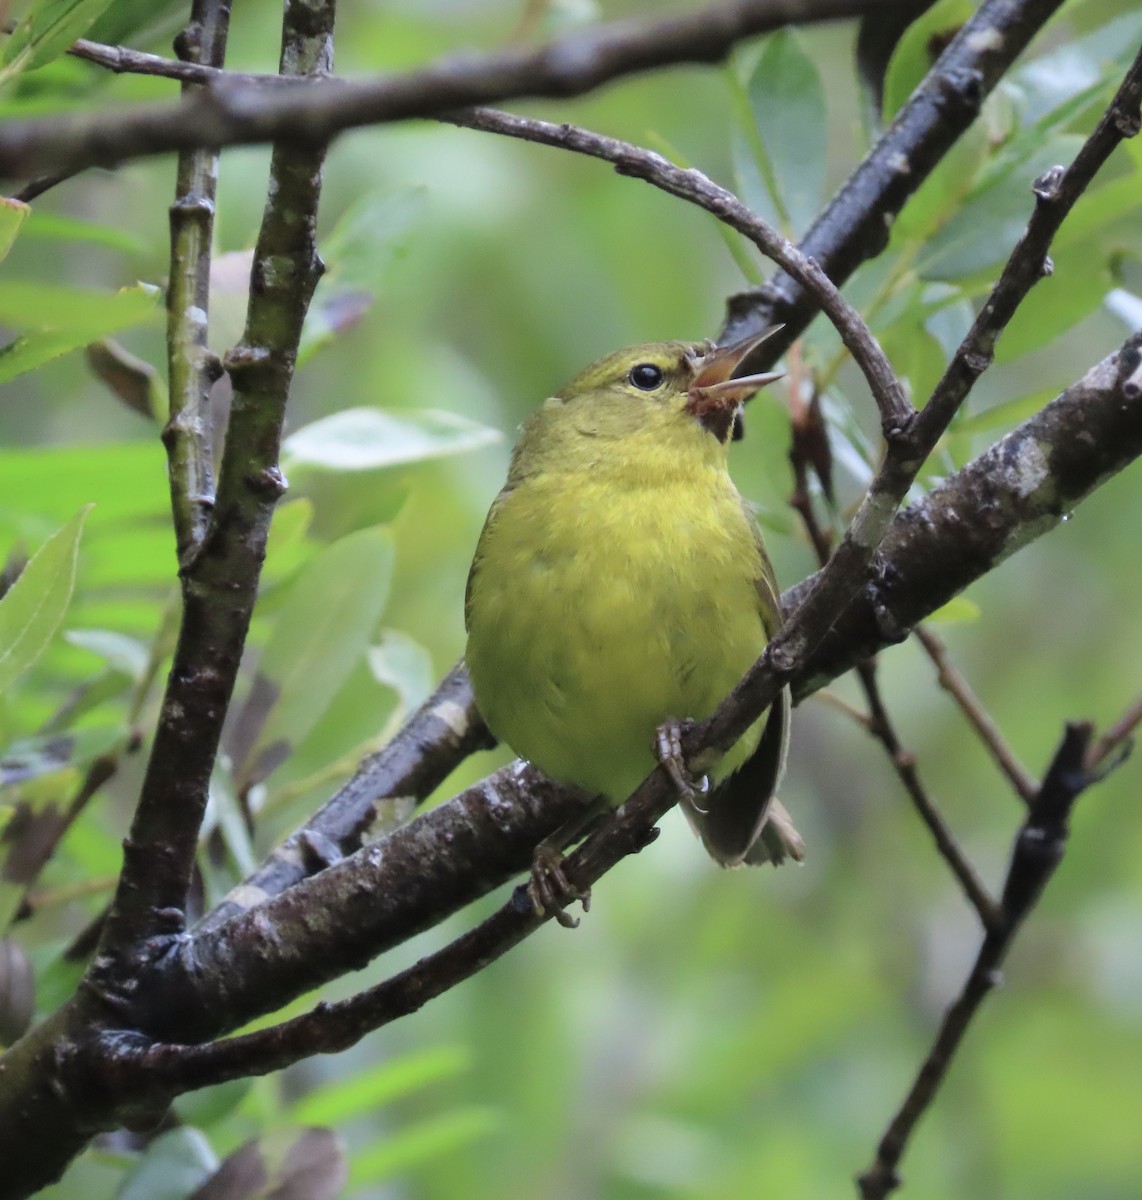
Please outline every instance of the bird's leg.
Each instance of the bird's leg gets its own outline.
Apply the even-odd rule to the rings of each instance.
[[[564,858],[563,848],[582,837],[611,807],[605,797],[599,797],[578,816],[566,823],[538,844],[534,852],[531,876],[526,888],[526,894],[536,915],[550,914],[564,928],[576,928],[580,922],[565,911],[567,905],[575,900],[580,900],[584,913],[590,909],[590,889],[580,890],[568,880],[562,866]]]
[[[696,794],[707,792],[708,782],[704,776],[696,781],[691,774],[685,760],[682,745],[683,734],[694,724],[689,720],[675,720],[671,719],[657,728],[653,747],[654,753],[666,772],[682,800],[692,801]]]

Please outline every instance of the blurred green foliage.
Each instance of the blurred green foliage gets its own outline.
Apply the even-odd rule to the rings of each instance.
[[[814,701],[797,713],[785,798],[811,848],[803,870],[716,872],[672,814],[658,843],[604,880],[578,933],[549,928],[467,984],[341,1056],[182,1098],[176,1110],[189,1127],[138,1151],[95,1147],[48,1193],[57,1200],[185,1193],[250,1136],[295,1125],[334,1122],[349,1144],[349,1196],[442,1200],[846,1195],[903,1093],[979,940],[975,922],[872,741],[836,710]],[[347,134],[329,154],[321,227],[330,270],[317,295],[290,404],[285,464],[293,486],[275,521],[264,585],[207,823],[209,894],[223,890],[340,783],[462,651],[462,596],[471,551],[521,417],[590,358],[630,341],[712,335],[725,297],[767,268],[704,215],[584,159],[422,122]],[[175,557],[158,426],[103,385],[75,348],[112,333],[146,364],[164,365],[157,291],[165,279],[171,159],[71,179],[31,205],[3,209],[0,290],[0,548],[26,574],[0,607],[0,630],[30,629],[17,655],[0,647],[0,823],[18,800],[42,815],[67,805],[93,757],[114,748],[122,769],[73,827],[37,884],[37,916],[14,929],[38,969],[41,1013],[58,1003],[78,977],[61,952],[109,895],[173,633]],[[1135,764],[1080,801],[1071,848],[904,1164],[909,1196],[1052,1200],[1136,1197],[1142,1189],[1137,1113],[1142,1102],[1142,831]],[[1142,18],[1129,0],[1074,0],[895,224],[887,252],[848,287],[918,401],[930,390],[1027,218],[1032,176],[1074,155],[1142,38]],[[1138,469],[1110,482],[1057,531],[975,586],[942,629],[957,659],[1029,768],[1043,768],[1068,717],[1110,723],[1140,690]],[[661,71],[543,111],[670,152],[728,183],[794,234],[865,151],[870,134],[852,69],[852,29],[840,25],[778,35],[742,49],[728,68]],[[1119,344],[1138,304],[1142,146],[1125,145],[1067,223],[1054,250],[1055,274],[1036,288],[1000,346],[998,359],[924,473],[925,484],[963,463]],[[1021,812],[914,645],[882,656],[884,694],[956,832],[994,886]],[[0,116],[171,96],[169,82],[109,75],[50,53],[72,21],[160,53],[180,9],[124,0],[37,6],[64,24],[22,24],[3,59]],[[337,69],[348,75],[410,67],[443,53],[554,33],[597,15],[594,4],[343,3]],[[812,556],[789,512],[788,417],[779,387],[755,400],[733,471],[769,526],[778,574],[788,585],[812,569]],[[242,149],[223,156],[210,341],[222,353],[240,331],[249,258],[264,200],[267,151]],[[824,391],[843,511],[856,499],[877,456],[873,410],[833,331],[819,321],[801,342],[802,361]],[[227,64],[242,71],[276,68],[280,4],[237,5]],[[929,35],[968,6],[943,2],[899,46],[887,73],[886,120],[928,68]],[[468,912],[323,993],[338,997],[402,966],[473,922]],[[505,758],[501,750],[466,764],[443,789],[448,795]],[[243,803],[261,814],[253,843],[241,817]],[[23,891],[6,881],[0,899],[10,913]],[[601,4],[608,18],[656,5]]]

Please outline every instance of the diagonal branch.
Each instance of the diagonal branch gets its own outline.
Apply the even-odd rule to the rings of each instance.
[[[939,685],[951,694],[1017,795],[1026,803],[1030,803],[1038,789],[1035,782],[1018,761],[998,727],[964,677],[953,665],[941,640],[927,628],[920,626],[916,631],[917,638],[937,669]]]

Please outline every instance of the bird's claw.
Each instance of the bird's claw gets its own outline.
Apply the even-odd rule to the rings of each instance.
[[[688,721],[669,721],[660,726],[656,731],[654,750],[656,757],[665,770],[680,797],[689,800],[697,793],[705,791],[705,778],[697,782],[690,774],[685,759],[682,744],[683,734],[692,723]]]
[[[563,869],[564,856],[559,848],[541,843],[534,852],[531,877],[526,887],[527,896],[536,915],[540,917],[551,915],[563,928],[576,928],[580,923],[579,919],[571,917],[565,910],[567,905],[576,900],[580,900],[584,912],[589,911],[591,894],[589,889],[580,889],[568,879]]]

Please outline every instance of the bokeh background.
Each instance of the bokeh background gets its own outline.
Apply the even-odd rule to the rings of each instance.
[[[802,868],[718,872],[673,812],[654,846],[604,878],[578,931],[548,927],[478,977],[344,1054],[180,1101],[188,1162],[220,1157],[263,1128],[298,1121],[336,1124],[351,1149],[351,1197],[451,1200],[849,1195],[972,961],[980,929],[875,743],[844,714],[816,699],[798,708],[784,797],[810,847]],[[348,673],[290,757],[254,790],[264,812],[251,854],[258,856],[332,792],[361,750],[463,652],[462,598],[471,552],[522,416],[587,361],[626,342],[716,334],[725,298],[750,282],[709,217],[593,161],[423,121],[343,136],[328,155],[321,225],[326,240],[349,239],[327,287],[337,333],[299,368],[290,403],[290,432],[349,407],[445,411],[469,421],[445,455],[378,470],[291,469],[296,530],[281,548],[254,631],[251,670],[302,573],[346,533],[379,527],[392,551],[390,588]],[[1025,930],[905,1162],[906,1196],[1126,1200],[1142,1194],[1142,769],[1135,759],[1080,801],[1067,857]],[[1070,520],[975,586],[937,629],[1029,770],[1043,770],[1068,719],[1089,717],[1105,728],[1138,694],[1142,680],[1141,470],[1108,481]],[[0,387],[0,526],[7,545],[33,549],[85,499],[93,500],[66,630],[109,630],[149,646],[174,576],[157,426],[119,402],[74,352]],[[1082,293],[1065,319],[990,372],[929,478],[975,456],[1021,416],[1121,343],[1140,271],[1138,201],[1094,214],[1040,289],[1044,314]],[[166,278],[172,158],[82,175],[39,199],[4,268],[8,276],[105,289]],[[762,44],[753,43],[723,68],[676,68],[615,84],[584,100],[518,107],[653,146],[758,195],[740,120]],[[917,647],[907,643],[881,656],[882,686],[903,738],[967,850],[993,887],[1000,882],[1021,809]],[[349,75],[408,68],[449,51],[494,48],[514,36],[546,37],[593,18],[661,11],[653,3],[345,2],[338,16],[337,72]],[[1024,206],[989,226],[1000,193],[987,193],[937,271],[915,274],[931,229],[895,245],[894,274],[873,266],[848,291],[871,304],[888,277],[899,304],[881,306],[878,331],[919,392],[947,352],[942,332],[904,319],[925,287],[952,289],[942,316],[954,330],[999,260],[972,249],[1026,219],[1030,157],[1014,163]],[[61,949],[104,900],[142,765],[136,755],[72,830],[41,882],[50,893],[89,879],[105,885],[47,908],[19,934],[48,979]],[[790,511],[788,392],[780,384],[755,400],[732,466],[741,490],[758,506],[781,581],[788,587],[815,567]],[[791,52],[816,67],[826,106],[810,174],[827,197],[866,150],[873,120],[853,70],[854,28],[843,23],[800,33]],[[268,152],[236,149],[222,156],[211,343],[221,353],[241,332],[245,265],[263,206]],[[841,509],[859,494],[872,406],[825,329],[806,339],[804,361],[829,375]],[[33,736],[78,683],[107,668],[92,649],[61,638],[4,706],[5,741]],[[1130,46],[1132,3],[1071,3],[1036,51],[1065,51],[1109,82]],[[170,83],[109,76],[64,59],[23,81],[9,106],[48,109],[170,96]],[[76,1164],[52,1197],[152,1194],[133,1155],[105,1146]],[[281,5],[253,0],[236,7],[227,62],[236,69],[275,70]],[[967,177],[980,181],[1006,139],[1034,126],[1013,85],[993,106]],[[342,996],[397,969],[471,925],[500,895],[325,991]],[[116,335],[134,354],[162,367],[162,329],[157,319]],[[236,846],[215,834],[207,883],[217,892],[242,872]],[[1050,131],[1073,148],[1108,96],[1107,86]],[[440,791],[443,799],[508,758],[501,750],[468,761]],[[98,728],[124,720],[125,691],[92,705],[83,722]],[[181,14],[173,8],[138,45],[164,53]],[[338,595],[358,585],[351,556],[327,584]],[[1136,182],[1137,160],[1120,151],[1109,178]],[[859,704],[849,680],[835,690]]]

